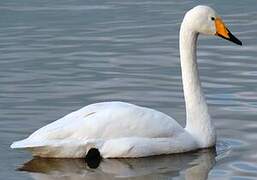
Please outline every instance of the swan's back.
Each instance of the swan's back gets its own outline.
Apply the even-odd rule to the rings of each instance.
[[[182,127],[172,118],[159,111],[122,102],[104,102],[89,105],[79,110],[73,112],[56,121],[45,126],[36,131],[25,140],[16,142],[11,146],[14,148],[19,148],[40,147],[51,144],[51,142],[64,141],[83,142],[89,140],[108,140],[118,138],[136,138],[140,137],[147,138],[163,138],[172,137],[184,131]]]

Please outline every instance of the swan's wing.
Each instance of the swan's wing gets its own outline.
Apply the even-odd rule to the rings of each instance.
[[[77,111],[71,113],[58,120],[43,127],[36,131],[27,138],[21,141],[14,142],[11,146],[13,148],[30,148],[44,146],[49,146],[54,143],[55,144],[66,142],[74,142],[80,144],[84,144],[88,141],[92,142],[92,140],[100,141],[118,138],[129,137],[161,138],[176,136],[176,135],[185,130],[173,119],[165,114],[155,110],[134,105],[128,103],[116,102],[105,102],[103,103],[98,103],[87,106]]]

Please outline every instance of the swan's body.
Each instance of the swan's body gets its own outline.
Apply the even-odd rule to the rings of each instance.
[[[98,148],[103,157],[133,157],[148,156],[158,154],[176,153],[191,150],[197,147],[192,137],[172,118],[158,111],[122,102],[105,102],[101,103],[98,103],[87,106],[64,117],[40,129],[32,134],[29,138],[14,144],[15,147],[20,148],[28,147],[32,151],[34,155],[52,157],[84,157],[86,153],[90,148],[94,147]]]
[[[219,34],[217,28],[225,28],[224,24],[218,18],[215,12],[211,8],[204,6],[197,6],[191,10],[186,14],[181,26],[180,35],[180,47],[182,75],[187,115],[187,122],[185,128],[181,127],[174,119],[163,113],[155,110],[122,102],[106,102],[93,104],[89,105],[39,129],[27,138],[21,141],[15,142],[10,146],[13,148],[25,148],[31,151],[35,156],[50,157],[60,157],[71,158],[84,157],[90,148],[97,148],[104,158],[125,157],[142,157],[154,155],[177,153],[185,152],[202,148],[207,148],[215,145],[216,139],[215,129],[212,123],[201,86],[198,73],[196,57],[196,45],[198,33],[213,34],[217,33],[225,38],[232,36],[228,30],[224,30]],[[210,20],[211,16],[217,18],[214,23]],[[231,39],[235,42],[238,39]]]

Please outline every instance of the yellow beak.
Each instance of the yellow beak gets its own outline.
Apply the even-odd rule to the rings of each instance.
[[[228,30],[226,26],[221,19],[221,17],[220,19],[219,17],[215,19],[216,34],[214,34],[223,38],[233,42],[239,45],[242,45],[242,42],[238,39]]]

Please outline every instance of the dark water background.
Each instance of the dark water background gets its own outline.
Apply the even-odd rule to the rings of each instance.
[[[241,180],[257,179],[257,35],[257,1],[253,0],[236,1],[232,0],[221,1],[215,0],[210,1],[168,0],[157,1],[151,0],[65,0],[61,1],[45,0],[1,0],[0,5],[0,140],[0,178],[11,180],[40,179],[111,179],[115,178],[140,179],[206,179],[209,173],[209,179],[226,179]],[[217,128],[218,136],[217,157],[213,152],[205,151],[179,155],[130,160],[104,160],[96,170],[89,169],[83,160],[47,160],[37,159],[32,161],[27,167],[26,171],[15,171],[21,165],[32,158],[28,152],[11,150],[8,146],[15,140],[22,139],[38,128],[57,119],[74,110],[91,103],[110,100],[121,100],[157,109],[172,116],[184,125],[185,113],[178,48],[178,31],[184,12],[198,4],[204,4],[212,6],[221,16],[232,32],[244,42],[241,47],[215,37],[200,37],[198,52],[198,59],[202,83],[207,97],[211,115]]]

